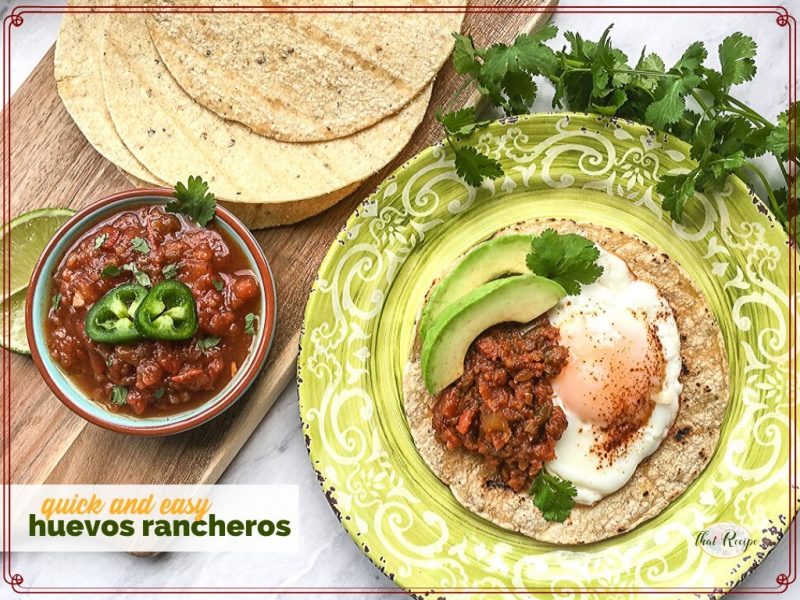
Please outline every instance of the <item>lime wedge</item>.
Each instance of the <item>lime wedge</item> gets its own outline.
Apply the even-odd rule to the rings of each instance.
[[[63,208],[46,208],[32,211],[19,216],[10,222],[10,255],[11,261],[10,288],[3,287],[4,294],[0,300],[0,318],[6,319],[6,310],[10,307],[11,313],[10,334],[10,342],[7,347],[4,340],[0,339],[0,344],[15,352],[26,354],[30,354],[25,328],[25,301],[28,285],[35,265],[46,245],[58,228],[62,225],[74,214],[74,210]],[[0,231],[0,272],[4,277],[7,264],[5,255],[6,244],[4,235]]]
[[[27,338],[25,324],[25,311],[27,288],[24,288],[0,303],[0,310],[2,313],[0,320],[5,320],[10,305],[11,316],[10,331],[10,342],[8,349],[21,354],[30,354]]]

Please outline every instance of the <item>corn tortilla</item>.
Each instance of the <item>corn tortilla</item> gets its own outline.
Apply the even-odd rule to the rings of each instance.
[[[236,214],[239,219],[250,229],[257,229],[299,222],[315,215],[329,208],[354,191],[359,187],[360,181],[347,188],[317,199],[313,202],[295,202],[260,204],[247,204],[231,202],[220,198],[218,202]],[[144,181],[121,169],[122,173],[130,183],[139,188],[148,188],[154,186],[150,182]]]
[[[67,12],[62,19],[55,54],[55,76],[58,92],[66,109],[89,143],[103,156],[138,179],[153,184],[164,184],[135,158],[119,137],[105,102],[100,65],[103,40],[107,13],[83,14]],[[101,6],[100,0],[86,0],[80,3],[86,6]]]
[[[199,175],[209,182],[210,189],[250,226],[255,227],[291,222],[320,212],[351,191],[354,186],[385,165],[405,146],[424,115],[430,95],[430,87],[400,113],[348,138],[313,144],[283,143],[254,133],[242,125],[225,120],[197,103],[184,92],[167,71],[150,39],[142,15],[113,14],[107,22],[102,71],[107,104],[117,130],[132,153],[159,178],[170,182],[186,180],[189,175]],[[289,207],[288,203],[304,201],[308,206]]]
[[[166,66],[183,89],[198,102],[223,117],[243,123],[257,133],[287,142],[315,142],[349,136],[400,111],[426,89],[452,50],[454,42],[452,32],[460,30],[464,14],[462,10],[452,13],[239,13],[225,14],[153,13],[148,19],[148,28]],[[433,0],[390,0],[382,5],[402,7],[434,5]],[[339,0],[325,5],[343,7],[375,4],[365,0]],[[201,6],[230,5],[229,0],[201,0]],[[462,9],[467,0],[450,0],[443,4]],[[179,0],[150,0],[158,5],[178,5]],[[257,0],[237,4],[260,4]]]
[[[498,525],[542,541],[560,544],[580,544],[598,541],[629,531],[642,522],[658,515],[691,484],[707,465],[715,450],[728,401],[728,366],[721,332],[700,291],[677,263],[656,248],[629,234],[596,225],[558,219],[519,224],[514,230],[536,233],[550,226],[563,233],[574,232],[583,235],[624,259],[637,277],[658,287],[671,306],[681,335],[682,387],[679,412],[666,438],[655,452],[641,463],[625,486],[591,506],[576,505],[563,523],[545,521],[528,494],[488,487],[484,484],[492,472],[480,457],[462,450],[447,450],[435,439],[431,419],[432,398],[425,390],[416,347],[404,374],[404,406],[417,450],[437,476],[450,487],[456,499],[469,510]]]

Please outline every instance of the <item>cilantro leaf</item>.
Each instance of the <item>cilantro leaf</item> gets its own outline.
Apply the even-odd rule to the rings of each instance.
[[[526,73],[513,67],[507,73],[504,79],[505,100],[504,105],[508,107],[507,113],[516,114],[525,114],[528,110],[528,106],[534,102],[537,92],[537,86],[533,79]]]
[[[592,96],[596,98],[600,98],[614,91],[614,77],[622,74],[615,71],[621,65],[626,65],[627,59],[624,54],[617,54],[612,47],[609,37],[612,25],[609,25],[604,31],[600,38],[591,51],[591,56],[592,60],[591,71],[593,81]]]
[[[176,183],[173,195],[175,199],[169,201],[166,205],[166,211],[183,214],[203,228],[213,219],[216,209],[216,200],[214,194],[208,191],[208,184],[200,177],[189,176],[187,186],[180,182]]]
[[[477,60],[477,53],[471,36],[454,33],[455,43],[453,53],[453,64],[457,73],[462,74],[469,74],[476,75],[480,68],[480,64]]]
[[[553,25],[548,25],[535,32],[519,35],[511,45],[497,43],[482,51],[475,49],[472,40],[462,40],[463,36],[456,38],[458,52],[454,54],[454,66],[459,73],[471,75],[475,79],[479,91],[490,98],[495,105],[504,109],[507,114],[519,114],[525,112],[535,98],[537,89],[532,77],[536,75],[550,75],[556,67],[557,63],[555,54],[544,42],[556,36],[557,28]]]
[[[212,279],[212,283],[214,287],[216,290],[221,292],[224,288],[224,281],[223,281],[219,279]]]
[[[460,143],[460,139],[478,129],[486,126],[489,122],[476,122],[476,108],[470,107],[444,114],[440,111],[436,110],[436,118],[444,126],[447,140],[455,155],[454,162],[458,175],[468,184],[474,186],[480,185],[484,179],[498,177],[503,173],[499,163],[478,152],[475,148]]]
[[[152,286],[151,281],[147,273],[139,270],[135,263],[131,262],[126,264],[122,266],[122,270],[125,270],[131,272],[138,284],[147,287]]]
[[[154,392],[154,397],[157,399],[161,399],[163,396],[165,392],[165,388],[163,387],[158,387]]]
[[[115,277],[119,276],[122,272],[118,266],[114,264],[107,264],[101,271],[101,275],[104,277]]]
[[[663,176],[661,181],[657,184],[657,190],[662,196],[662,208],[669,212],[673,220],[678,221],[682,220],[683,210],[686,203],[694,194],[695,190],[694,179],[697,174],[698,168],[685,174],[675,174]]]
[[[481,87],[490,95],[493,90],[497,91],[499,97],[500,84],[507,72],[509,67],[509,63],[515,63],[514,52],[510,47],[502,43],[498,43],[491,46],[487,49],[484,61],[478,73],[478,81]]]
[[[760,156],[767,151],[767,138],[771,131],[772,127],[753,127],[748,119],[738,116],[733,116],[722,119],[715,119],[714,139],[711,145],[716,153],[727,156],[740,150],[750,157]]]
[[[517,36],[512,47],[517,65],[521,70],[545,75],[549,73],[555,65],[555,55],[552,50],[543,43],[554,38],[558,32],[558,27],[551,23],[535,31]]]
[[[455,155],[454,162],[457,174],[468,184],[475,187],[479,186],[485,179],[491,179],[499,177],[503,175],[503,171],[499,162],[480,153],[473,146],[453,146]]]
[[[143,254],[148,254],[150,250],[149,246],[146,240],[140,237],[134,237],[131,241],[131,245],[134,250]]]
[[[561,234],[552,229],[548,229],[532,239],[531,251],[526,258],[527,267],[534,273],[550,279],[560,284],[570,296],[580,293],[582,284],[589,284],[597,280],[603,272],[603,267],[598,264],[599,251],[593,242],[577,234]]]
[[[478,74],[478,80],[484,87],[492,87],[502,81],[509,69],[513,69],[533,74],[546,74],[552,71],[556,63],[555,55],[551,49],[542,43],[555,37],[558,31],[555,25],[549,24],[535,32],[519,35],[511,46],[500,43],[490,46],[485,53],[484,61]]]
[[[258,318],[254,313],[248,313],[245,317],[245,332],[251,335],[255,335],[256,331],[255,326],[257,322]]]
[[[680,120],[686,110],[685,96],[699,82],[699,78],[688,74],[687,77],[664,80],[659,86],[656,92],[658,99],[648,106],[644,116],[647,123],[658,129],[663,129],[666,125],[674,123]]]
[[[529,493],[533,498],[533,503],[542,513],[545,520],[551,522],[562,522],[566,520],[575,504],[574,498],[578,494],[575,486],[569,481],[548,473],[543,468],[532,483]]]
[[[598,103],[594,102],[590,105],[593,111],[606,116],[614,116],[627,100],[627,95],[622,89],[614,89],[603,101],[603,103]]]
[[[698,41],[690,45],[684,52],[674,66],[672,70],[681,74],[696,74],[708,56],[708,53],[703,43]]]
[[[435,116],[437,120],[441,123],[447,134],[460,138],[468,135],[478,129],[488,126],[489,121],[477,121],[476,111],[474,107],[468,107],[453,112],[445,113],[437,110]]]
[[[777,118],[777,125],[770,130],[765,141],[765,149],[784,162],[788,161],[789,141],[789,126],[797,117],[798,103],[796,100],[790,107],[790,109],[779,114]]]
[[[753,59],[756,55],[757,46],[754,40],[740,32],[735,32],[723,40],[718,49],[721,68],[722,83],[726,88],[752,79],[756,72],[756,66]]]
[[[60,293],[57,293],[53,295],[51,300],[52,304],[52,309],[53,311],[57,311],[60,305],[62,297]]]
[[[165,279],[172,279],[177,277],[179,269],[178,264],[172,263],[167,265],[162,268],[162,274]]]
[[[785,229],[788,229],[789,210],[788,209],[788,188],[783,188],[772,189],[772,194],[775,199],[777,204],[773,208],[774,213],[775,211],[776,216]]]
[[[581,62],[590,62],[590,55],[591,53],[593,56],[595,44],[590,41],[585,41],[579,33],[575,32],[565,32],[564,37],[570,44],[570,51],[569,56]]]
[[[197,345],[200,350],[204,351],[213,347],[217,346],[220,342],[222,338],[215,336],[208,336],[197,341]]]
[[[743,151],[740,150],[728,156],[717,156],[712,160],[707,160],[700,164],[702,168],[696,180],[696,186],[705,191],[718,187],[723,184],[726,178],[746,163],[746,158]]]
[[[707,57],[707,52],[702,42],[695,42],[688,47],[670,70],[660,81],[653,93],[653,100],[646,109],[644,113],[644,121],[655,128],[663,130],[669,125],[679,122],[686,111],[685,96],[698,86],[702,80],[703,63]]]
[[[716,121],[707,119],[698,124],[695,130],[694,140],[690,152],[691,157],[699,162],[705,159],[711,150],[713,144],[716,125]]]
[[[658,86],[660,79],[656,74],[665,74],[665,64],[658,54],[652,53],[645,55],[645,48],[643,48],[641,56],[635,67],[636,70],[654,73],[654,75],[641,75],[638,80],[638,86],[648,92],[653,92]]]
[[[772,128],[769,133],[765,141],[765,149],[783,161],[788,160],[788,152],[789,136],[788,125],[781,126],[779,116],[779,126]]]
[[[95,249],[99,249],[105,242],[108,238],[108,233],[104,233],[99,235],[94,239],[94,247]]]
[[[124,386],[113,386],[110,401],[111,405],[122,406],[127,403],[128,388]]]

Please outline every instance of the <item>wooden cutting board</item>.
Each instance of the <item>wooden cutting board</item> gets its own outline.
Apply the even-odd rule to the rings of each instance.
[[[289,382],[294,381],[294,368],[303,311],[312,281],[326,250],[349,215],[386,175],[414,154],[441,139],[441,132],[433,116],[434,109],[450,98],[461,81],[449,61],[438,75],[426,118],[400,156],[379,173],[365,182],[352,196],[317,217],[295,225],[255,232],[274,271],[278,297],[277,329],[266,367],[250,392],[231,409],[208,424],[182,434],[159,438],[138,438],[106,431],[77,417],[52,395],[28,357],[13,355],[11,362],[11,445],[12,483],[212,483],[216,481]],[[89,145],[66,112],[58,96],[53,71],[52,48],[11,100],[11,205],[12,217],[35,208],[65,206],[76,208],[132,186],[124,176]],[[507,12],[467,14],[462,30],[472,34],[478,44],[512,41],[519,34],[547,21],[548,14]],[[495,2],[505,8],[523,4],[527,6],[555,4],[555,0]],[[475,101],[475,96],[461,100],[460,105]]]

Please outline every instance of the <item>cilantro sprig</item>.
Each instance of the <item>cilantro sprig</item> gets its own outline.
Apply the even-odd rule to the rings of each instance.
[[[577,234],[561,234],[552,229],[547,229],[532,239],[531,251],[526,257],[527,266],[533,273],[555,281],[561,285],[569,295],[575,295],[580,293],[582,285],[593,283],[603,274],[603,267],[598,264],[599,250],[593,242]]]
[[[543,43],[556,36],[557,30],[555,26],[549,25],[536,32],[518,36],[513,45],[496,44],[485,49],[476,47],[471,37],[455,33],[455,46],[452,60],[457,73],[468,76],[466,82],[451,101],[451,106],[473,81],[482,95],[489,97],[496,106],[502,107],[507,114],[520,114],[527,111],[527,106],[535,99],[537,88],[532,76],[547,73],[555,67],[555,54]],[[470,107],[451,112],[437,111],[436,118],[442,124],[448,144],[454,153],[454,164],[458,175],[467,183],[476,187],[486,179],[493,179],[503,175],[502,165],[497,160],[480,153],[473,146],[462,143],[462,139],[489,123],[478,120],[475,108]]]
[[[609,26],[596,42],[573,32],[565,32],[567,45],[556,51],[547,45],[558,31],[552,24],[535,33],[518,36],[513,45],[497,44],[484,48],[476,47],[471,37],[455,33],[454,68],[466,79],[459,92],[472,86],[509,116],[527,112],[537,95],[537,75],[554,85],[553,107],[632,119],[673,135],[689,143],[698,166],[688,172],[666,174],[656,187],[662,198],[662,205],[674,221],[681,221],[685,208],[697,192],[708,193],[720,189],[730,174],[737,175],[762,190],[775,217],[788,228],[787,188],[792,184],[786,162],[798,162],[797,155],[789,156],[789,131],[797,116],[796,102],[773,123],[733,96],[732,88],[752,80],[756,73],[757,45],[753,39],[739,31],[727,36],[718,47],[719,70],[707,66],[708,51],[702,42],[691,43],[675,63],[668,67],[658,54],[643,49],[634,64],[624,52],[612,46]],[[437,113],[453,152],[456,172],[472,186],[502,175],[501,165],[462,140],[483,125],[472,109]],[[774,156],[787,186],[773,189],[761,167],[751,160],[767,153]]]
[[[468,184],[476,187],[480,185],[484,179],[489,179],[501,176],[504,172],[499,162],[480,153],[472,146],[462,143],[462,139],[477,130],[488,125],[488,121],[478,121],[475,107],[469,107],[457,111],[446,113],[437,110],[436,119],[442,124],[447,141],[454,154],[454,164],[458,175]]]
[[[216,199],[214,194],[209,191],[208,183],[198,176],[190,176],[186,185],[181,182],[176,183],[173,194],[174,200],[170,200],[166,205],[166,211],[183,214],[203,228],[214,218],[216,207]]]
[[[534,480],[529,492],[533,499],[533,503],[542,513],[544,520],[551,522],[563,522],[569,515],[575,503],[574,498],[578,492],[572,483],[557,476],[547,473],[543,468]]]

